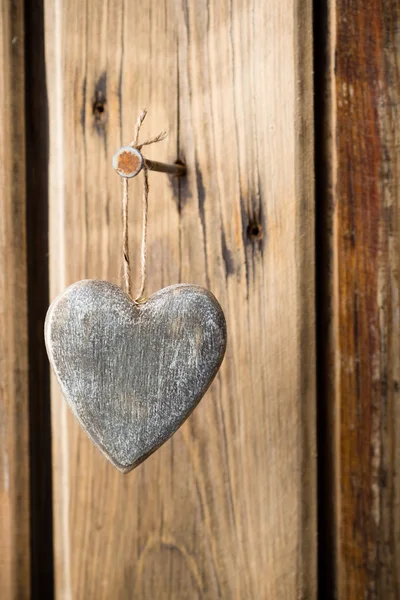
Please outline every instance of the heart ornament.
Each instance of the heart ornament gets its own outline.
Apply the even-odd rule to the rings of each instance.
[[[144,303],[136,305],[121,288],[106,281],[84,280],[71,285],[53,302],[48,311],[45,324],[45,338],[48,355],[66,401],[87,435],[117,469],[124,473],[130,472],[165,442],[188,417],[208,389],[222,362],[226,346],[226,325],[223,311],[214,296],[202,287],[184,284],[173,285],[157,292]]]

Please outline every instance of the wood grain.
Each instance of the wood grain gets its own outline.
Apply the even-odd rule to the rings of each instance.
[[[175,436],[128,477],[117,473],[91,445],[67,411],[55,385],[53,391],[56,597],[61,598],[215,599],[220,598],[316,598],[315,400],[312,116],[311,3],[291,0],[268,4],[261,0],[133,2],[94,0],[46,1],[46,55],[50,118],[50,259],[52,299],[72,282],[89,277],[119,282],[121,261],[120,180],[111,167],[112,153],[130,141],[138,110],[149,108],[143,138],[168,128],[168,140],[148,149],[147,157],[165,162],[184,161],[188,167],[187,179],[178,181],[150,172],[148,294],[176,282],[199,284],[213,291],[226,313],[229,344],[222,369],[204,399]],[[131,264],[139,262],[141,180],[131,183]]]
[[[180,284],[163,288],[138,305],[119,287],[106,281],[84,280],[72,285],[53,302],[48,311],[45,326],[45,336],[48,355],[66,401],[86,433],[116,468],[125,474],[138,466],[173,435],[192,412],[206,392],[220,367],[226,348],[226,322],[220,306],[212,294],[199,286]]]
[[[0,596],[8,600],[30,598],[29,497],[28,395],[27,322],[27,285],[25,170],[24,85],[24,39],[23,2],[2,0],[0,4],[0,74],[1,82],[0,123],[0,352]]]
[[[332,489],[336,500],[331,516],[333,523],[336,585],[323,597],[350,598],[391,599],[400,598],[400,481],[398,475],[400,460],[400,408],[399,399],[400,355],[399,291],[400,143],[400,46],[399,41],[400,5],[392,0],[376,0],[366,4],[356,0],[330,0],[328,49],[330,72],[327,82],[328,110],[326,160],[328,173],[326,191],[327,207],[326,234],[330,241],[331,260],[326,274],[331,300],[326,309],[330,350],[325,360],[330,415],[335,414],[332,447],[334,458]]]

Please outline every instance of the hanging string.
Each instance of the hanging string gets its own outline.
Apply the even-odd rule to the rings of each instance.
[[[131,273],[129,253],[129,236],[128,213],[128,178],[123,178],[122,212],[123,234],[123,264],[124,274],[125,290],[127,294],[131,297],[132,296]]]
[[[148,214],[149,181],[148,174],[148,168],[145,157],[143,157],[144,160],[143,169],[142,220],[142,228],[140,270],[140,284],[138,292],[135,298],[132,298],[132,282],[129,249],[129,222],[128,215],[129,197],[128,178],[123,177],[122,213],[123,233],[123,265],[125,289],[126,293],[130,296],[135,304],[140,304],[144,299],[144,294],[146,283],[147,236]],[[164,140],[167,136],[167,131],[162,131],[157,135],[139,144],[139,136],[141,127],[147,113],[145,108],[139,115],[134,130],[134,136],[130,145],[139,151],[143,146],[152,144]]]
[[[141,281],[137,297],[134,299],[138,303],[143,297],[146,283],[147,245],[147,235],[148,213],[148,200],[149,190],[148,169],[146,165],[143,166],[143,184],[142,207],[142,231],[141,254],[141,263],[140,265]]]

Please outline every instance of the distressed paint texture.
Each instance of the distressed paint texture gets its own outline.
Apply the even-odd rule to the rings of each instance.
[[[222,310],[213,295],[201,287],[182,284],[165,288],[156,293],[145,303],[136,306],[120,287],[105,281],[87,280],[75,283],[55,300],[49,309],[45,326],[46,344],[49,356],[66,400],[83,428],[92,440],[120,471],[127,472],[137,466],[169,438],[190,414],[204,394],[215,376],[223,358],[226,346],[226,325]]]

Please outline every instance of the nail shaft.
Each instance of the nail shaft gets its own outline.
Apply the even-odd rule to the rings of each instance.
[[[183,176],[186,172],[186,166],[179,164],[168,164],[152,160],[146,159],[146,164],[149,170],[153,171],[166,173],[173,174],[177,176]]]

